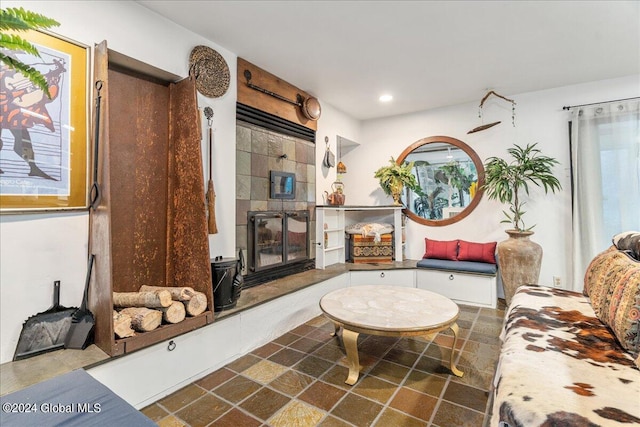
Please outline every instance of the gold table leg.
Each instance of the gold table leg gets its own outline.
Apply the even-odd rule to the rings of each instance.
[[[334,323],[334,332],[329,335],[332,336],[337,336],[339,331],[340,327],[338,323]]]
[[[359,333],[348,330],[343,328],[342,335],[345,349],[349,366],[349,373],[345,383],[349,385],[354,385],[358,380],[360,368],[357,344]]]
[[[461,377],[465,374],[457,368],[454,363],[456,346],[458,337],[458,332],[459,332],[457,323],[453,323],[450,327],[454,335],[454,341],[452,345],[450,363],[450,369],[455,376]]]

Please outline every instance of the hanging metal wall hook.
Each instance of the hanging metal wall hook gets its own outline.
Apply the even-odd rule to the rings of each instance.
[[[211,127],[213,122],[212,119],[214,113],[212,109],[212,108],[207,106],[207,107],[204,108],[204,114],[207,120],[207,123],[209,127]]]

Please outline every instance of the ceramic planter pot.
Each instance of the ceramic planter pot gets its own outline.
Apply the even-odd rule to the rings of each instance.
[[[535,233],[529,231],[506,230],[510,238],[497,244],[497,249],[500,272],[504,288],[506,304],[509,305],[514,294],[519,286],[527,284],[538,284],[540,272],[543,251],[540,245],[530,240],[530,236]]]
[[[390,188],[392,197],[394,201],[394,205],[401,205],[401,201],[400,200],[402,193],[403,187],[404,187],[403,183],[398,180],[392,184]]]

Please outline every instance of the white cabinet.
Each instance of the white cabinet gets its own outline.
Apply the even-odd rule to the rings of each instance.
[[[407,269],[405,270],[389,270],[355,271],[350,271],[350,286],[369,285],[383,285],[394,286],[415,287],[415,270],[411,269]]]
[[[345,226],[359,222],[388,222],[392,220],[394,228],[393,236],[394,246],[394,261],[403,261],[402,206],[316,206],[316,268],[321,269],[333,264],[345,262]]]
[[[316,268],[321,269],[333,264],[345,262],[345,211],[339,208],[321,207],[316,208]]]
[[[496,276],[427,269],[418,269],[416,272],[416,284],[417,288],[423,289],[435,292],[445,296],[458,303],[494,308],[496,307],[497,301],[496,291],[497,289]]]

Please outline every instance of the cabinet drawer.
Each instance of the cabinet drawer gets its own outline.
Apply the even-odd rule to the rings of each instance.
[[[416,273],[416,287],[438,293],[460,303],[495,308],[497,303],[496,290],[497,287],[496,276],[481,275],[458,272],[443,271],[435,270],[419,270]]]
[[[369,271],[350,271],[350,286],[367,285],[385,285],[396,286],[415,287],[414,270],[373,270]]]

